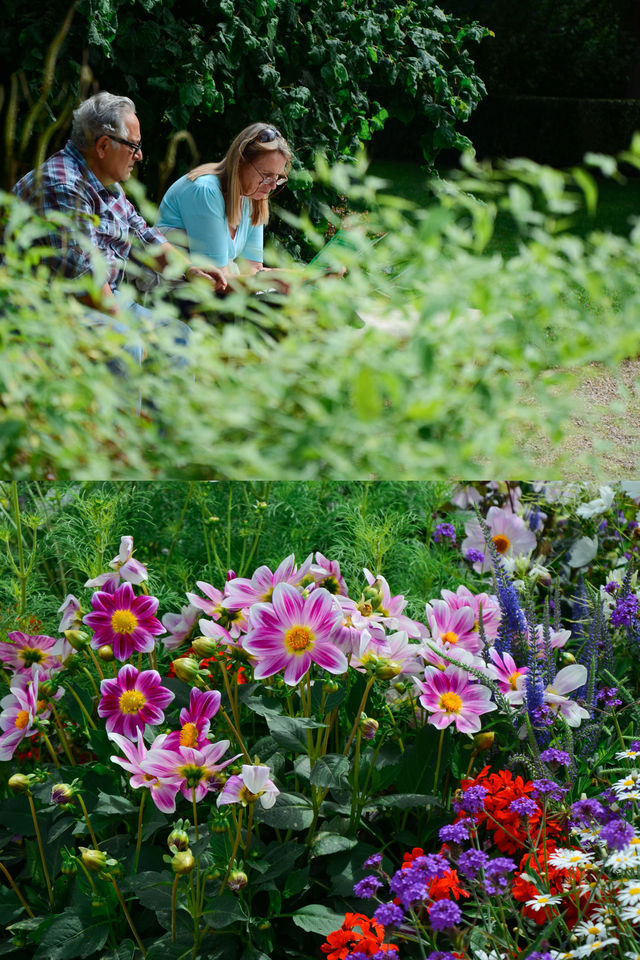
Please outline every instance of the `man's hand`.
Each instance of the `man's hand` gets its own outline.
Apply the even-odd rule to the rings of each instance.
[[[194,266],[189,266],[185,272],[185,279],[190,280],[199,277],[209,280],[212,284],[216,293],[224,293],[228,285],[227,280],[222,270],[214,267],[202,268]]]

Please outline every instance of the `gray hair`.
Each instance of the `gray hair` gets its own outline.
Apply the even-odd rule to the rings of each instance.
[[[135,113],[135,106],[132,100],[127,97],[113,95],[107,92],[100,92],[83,102],[73,113],[71,141],[79,151],[85,151],[91,148],[99,136],[109,134],[126,137],[127,133],[123,119],[126,114]]]

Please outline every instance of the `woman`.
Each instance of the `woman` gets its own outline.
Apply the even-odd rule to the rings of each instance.
[[[286,183],[292,157],[288,144],[275,127],[264,123],[253,123],[237,135],[224,158],[220,162],[200,165],[174,183],[163,198],[159,209],[157,227],[169,237],[173,229],[186,233],[190,252],[204,256],[223,271],[225,277],[238,273],[251,274],[263,271],[270,281],[286,291],[288,284],[278,277],[279,270],[263,270],[263,225],[269,218],[269,197]],[[242,271],[236,264],[236,257],[243,260]]]

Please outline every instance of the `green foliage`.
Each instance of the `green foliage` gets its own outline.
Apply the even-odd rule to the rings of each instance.
[[[539,448],[545,450],[549,470],[590,463],[587,450],[569,451],[563,444],[572,415],[594,427],[597,451],[607,443],[598,425],[599,409],[586,410],[574,391],[578,372],[591,363],[614,365],[637,353],[638,245],[635,231],[629,238],[592,232],[583,238],[570,234],[571,221],[584,193],[592,206],[595,186],[590,173],[566,174],[521,160],[495,170],[468,162],[459,182],[434,180],[423,207],[417,210],[378,190],[380,184],[349,167],[318,168],[318,184],[328,183],[370,213],[350,229],[351,245],[334,248],[349,274],[342,280],[300,274],[289,295],[274,307],[242,290],[220,303],[206,287],[193,289],[194,309],[188,367],[177,367],[171,358],[174,348],[164,330],[147,335],[148,358],[141,369],[122,352],[122,335],[89,326],[82,306],[73,298],[77,283],[49,275],[35,240],[42,228],[26,207],[4,196],[8,220],[0,278],[0,337],[5,361],[0,377],[0,453],[5,473],[20,478],[153,478],[180,475],[186,478],[413,478],[475,475],[487,461],[504,472],[528,469]],[[516,254],[507,261],[491,246],[497,217],[508,218],[519,240]],[[177,315],[160,288],[148,297],[156,319]],[[374,559],[394,536],[381,519]],[[288,218],[320,244],[308,218]],[[627,162],[640,163],[637,143],[623,156]],[[115,359],[126,368],[126,378],[110,372]],[[600,170],[602,157],[590,161]]]
[[[147,157],[154,172],[160,166],[160,193],[170,172],[164,156],[168,137],[188,128],[205,160],[221,157],[233,136],[248,123],[263,118],[278,125],[294,147],[298,163],[309,166],[318,151],[333,161],[353,155],[363,141],[369,141],[391,115],[407,123],[415,117],[428,117],[430,129],[423,142],[424,157],[431,165],[442,148],[469,145],[458,129],[484,94],[483,82],[476,76],[469,52],[488,32],[482,27],[447,16],[433,2],[398,4],[389,0],[368,0],[367,4],[341,0],[286,0],[280,4],[269,0],[244,5],[228,0],[191,0],[187,2],[140,0],[81,0],[59,59],[53,95],[70,86],[76,93],[85,59],[101,88],[132,96],[140,114]],[[30,97],[38,87],[40,67],[61,14],[59,8],[39,1],[20,12],[21,30],[16,43],[0,47],[7,70],[19,70]],[[182,157],[179,166],[193,161]]]

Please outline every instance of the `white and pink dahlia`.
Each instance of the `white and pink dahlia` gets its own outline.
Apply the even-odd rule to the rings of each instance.
[[[261,679],[284,670],[284,682],[293,686],[307,673],[312,662],[333,674],[342,674],[348,669],[345,654],[331,641],[334,631],[341,618],[341,611],[330,593],[321,588],[313,591],[305,598],[289,583],[278,583],[274,589],[271,603],[257,603],[251,607],[249,615],[250,629],[243,641],[243,648],[255,659],[254,678]]]
[[[419,702],[430,715],[429,722],[440,730],[454,723],[457,730],[463,733],[477,733],[481,728],[480,716],[497,709],[496,704],[491,701],[491,690],[479,683],[470,681],[468,674],[456,667],[448,666],[445,671],[427,669],[424,682],[416,679],[415,683],[420,691]]]

